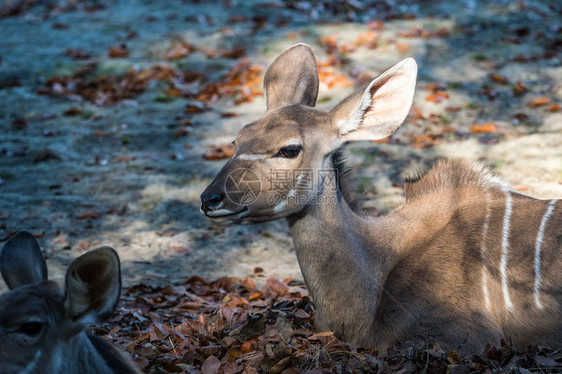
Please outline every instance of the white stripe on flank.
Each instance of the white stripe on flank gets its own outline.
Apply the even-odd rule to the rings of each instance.
[[[263,159],[267,156],[260,154],[241,154],[237,156],[238,159],[243,160],[254,160]]]
[[[512,197],[509,191],[505,191],[506,199],[506,205],[503,223],[502,250],[500,266],[500,270],[501,274],[502,282],[503,293],[506,306],[509,311],[513,311],[513,305],[510,299],[509,295],[507,275],[506,273],[507,261],[509,242],[510,218],[512,211]]]
[[[540,309],[544,308],[540,300],[541,269],[541,248],[544,236],[544,231],[548,220],[554,209],[557,200],[551,200],[545,213],[542,219],[539,229],[536,242],[534,263],[535,267],[535,277],[534,294],[535,302],[538,308]]]
[[[486,239],[489,226],[489,222],[491,213],[490,202],[491,198],[490,193],[486,190],[486,214],[483,227],[482,238],[481,250],[482,264],[482,285],[484,298],[487,309],[490,310],[490,300],[489,295],[487,278],[488,278],[487,266],[486,255],[487,248],[486,247]]]

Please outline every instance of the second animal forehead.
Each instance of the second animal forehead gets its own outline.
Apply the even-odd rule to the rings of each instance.
[[[6,308],[0,312],[0,324],[4,324],[8,321],[16,319],[22,316],[34,314],[42,315],[49,306],[54,303],[60,303],[62,306],[63,296],[62,292],[56,284],[52,282],[44,282],[44,283],[21,287],[15,290],[0,295],[0,305],[12,305],[14,308]]]

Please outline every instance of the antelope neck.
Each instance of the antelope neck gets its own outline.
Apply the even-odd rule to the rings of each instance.
[[[325,317],[329,317],[327,322],[330,328],[336,330],[343,330],[343,326],[334,326],[329,320],[338,321],[340,313],[348,313],[358,320],[373,320],[377,302],[365,302],[365,300],[379,301],[384,283],[394,257],[390,255],[392,251],[373,238],[382,235],[385,217],[370,219],[362,218],[351,209],[345,199],[338,183],[335,188],[331,188],[325,184],[321,185],[317,196],[319,202],[308,205],[301,213],[288,217],[288,222],[292,232],[297,257],[303,276],[319,312]],[[331,158],[325,163],[330,166],[328,170],[333,174],[326,177],[336,177]]]

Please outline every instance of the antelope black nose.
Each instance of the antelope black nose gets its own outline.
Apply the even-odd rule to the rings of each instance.
[[[209,211],[210,210],[217,209],[224,198],[225,195],[222,193],[218,194],[214,193],[205,193],[205,192],[200,195],[201,201],[201,209],[205,212]]]

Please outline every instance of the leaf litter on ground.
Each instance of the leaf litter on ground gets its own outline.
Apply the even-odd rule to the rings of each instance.
[[[444,351],[437,342],[425,347],[408,343],[391,347],[384,353],[362,348],[340,341],[332,332],[315,333],[312,328],[316,309],[303,283],[292,279],[267,278],[262,288],[255,285],[254,278],[221,278],[211,281],[195,276],[180,284],[163,287],[140,284],[128,288],[124,291],[118,311],[110,321],[96,327],[93,332],[116,343],[129,353],[140,368],[147,373],[298,373],[302,372],[317,373],[411,373],[424,371],[431,373],[460,372],[493,372],[518,370],[522,372],[540,370],[545,373],[553,373],[562,367],[562,353],[545,347],[531,346],[522,351],[517,351],[504,341],[500,347],[487,345],[483,352],[476,352],[472,355],[462,356],[456,351]]]

